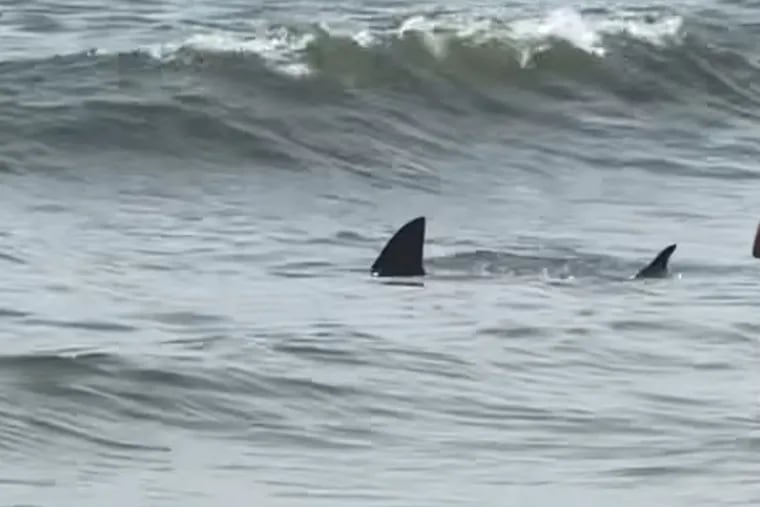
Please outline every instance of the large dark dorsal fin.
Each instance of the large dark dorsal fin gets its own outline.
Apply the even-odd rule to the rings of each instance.
[[[651,263],[642,269],[636,274],[635,278],[653,278],[666,276],[668,272],[668,263],[671,256],[675,250],[677,245],[675,244],[671,244],[662,250],[654,259]]]
[[[425,237],[425,216],[420,216],[404,224],[389,240],[371,267],[372,275],[385,277],[396,276],[421,276],[426,274],[423,265],[423,249]]]

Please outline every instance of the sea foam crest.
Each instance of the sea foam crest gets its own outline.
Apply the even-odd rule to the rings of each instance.
[[[183,50],[190,50],[223,53],[234,53],[255,54],[263,59],[274,69],[286,74],[297,76],[310,74],[311,70],[300,58],[300,53],[304,50],[315,40],[316,36],[310,32],[300,33],[280,26],[260,28],[247,35],[236,32],[228,32],[218,31],[194,34],[181,42],[148,46],[141,49],[155,59],[163,61],[170,61],[180,58]]]
[[[275,71],[294,76],[310,75],[314,70],[305,59],[304,52],[313,44],[319,44],[320,38],[330,37],[348,40],[360,48],[370,50],[414,36],[435,59],[442,60],[448,56],[450,44],[456,42],[470,45],[505,44],[520,54],[520,65],[528,66],[535,55],[551,48],[554,41],[561,41],[600,59],[606,56],[605,37],[624,35],[658,47],[681,42],[683,35],[683,21],[680,16],[621,12],[601,14],[584,14],[572,8],[560,8],[541,15],[519,19],[510,19],[497,15],[468,14],[414,15],[407,17],[392,28],[374,28],[358,23],[336,26],[325,21],[308,27],[267,26],[257,22],[249,33],[216,31],[194,35],[181,42],[143,48],[153,57],[161,60],[178,58],[184,49],[212,52],[250,53],[260,57]]]

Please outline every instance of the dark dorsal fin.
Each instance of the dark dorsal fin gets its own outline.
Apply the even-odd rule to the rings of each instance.
[[[671,244],[662,250],[654,259],[651,263],[642,269],[636,274],[635,278],[652,278],[665,276],[668,272],[668,263],[671,256],[675,250],[677,245],[675,244]]]
[[[425,216],[420,216],[406,223],[391,237],[371,267],[372,274],[376,276],[421,276],[426,274],[423,265],[423,248],[425,236]]]

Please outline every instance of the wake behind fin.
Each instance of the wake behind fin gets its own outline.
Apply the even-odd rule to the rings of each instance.
[[[671,244],[665,248],[652,260],[650,264],[643,268],[633,277],[637,279],[646,278],[657,278],[666,276],[668,272],[668,263],[671,256],[675,250],[677,245],[675,244]]]
[[[389,240],[371,267],[372,275],[380,277],[405,276],[421,276],[425,275],[423,263],[423,251],[426,221],[424,216],[420,216],[404,224]]]

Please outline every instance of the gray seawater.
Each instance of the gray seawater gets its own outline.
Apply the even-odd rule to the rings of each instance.
[[[493,2],[418,3],[389,1],[30,1],[0,3],[0,504],[32,506],[376,505],[381,506],[757,506],[760,502],[760,364],[757,303],[760,266],[749,254],[759,214],[760,156],[760,12],[754,2]],[[415,285],[370,278],[368,268],[392,232],[418,214],[427,216],[426,277]],[[678,243],[667,280],[625,280],[669,243]]]

